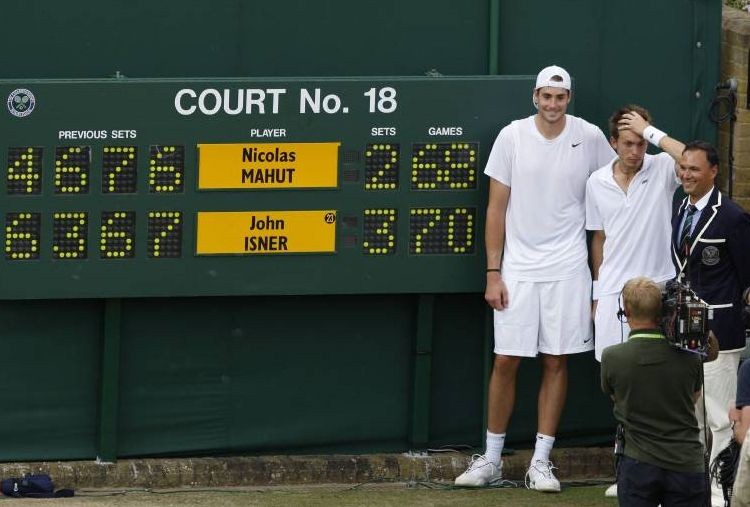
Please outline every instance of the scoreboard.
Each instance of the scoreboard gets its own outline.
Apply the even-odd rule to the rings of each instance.
[[[510,120],[530,115],[533,79],[526,77],[160,80],[129,79],[0,81],[0,91],[7,99],[0,123],[0,150],[7,162],[0,187],[0,220],[4,221],[4,253],[0,258],[0,299],[135,297],[217,295],[477,292],[484,288],[483,218],[488,184],[482,172],[496,134]]]

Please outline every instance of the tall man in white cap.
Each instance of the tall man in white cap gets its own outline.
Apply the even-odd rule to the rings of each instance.
[[[538,428],[534,453],[527,474],[527,487],[541,491],[558,492],[560,487],[549,458],[567,392],[567,355],[593,350],[590,314],[591,275],[588,267],[585,233],[585,186],[590,173],[613,159],[615,154],[599,128],[577,117],[565,114],[571,99],[571,80],[567,70],[551,65],[538,74],[532,98],[538,112],[534,115],[511,123],[501,130],[493,146],[485,171],[490,180],[485,236],[487,265],[485,299],[494,310],[495,358],[489,386],[486,454],[474,458],[467,470],[456,479],[457,486],[480,486],[499,483],[502,471],[501,454],[515,400],[516,378],[521,358],[540,356],[543,371],[538,400]]]

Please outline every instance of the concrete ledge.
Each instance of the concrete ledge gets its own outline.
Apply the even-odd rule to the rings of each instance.
[[[0,478],[19,477],[26,473],[46,473],[52,476],[57,488],[164,488],[242,486],[270,486],[306,484],[427,481],[451,481],[466,469],[471,457],[462,453],[416,454],[402,454],[240,457],[121,460],[114,464],[99,464],[92,461],[64,462],[12,463],[0,464]],[[613,477],[613,457],[611,448],[583,448],[579,449],[555,449],[551,458],[558,468],[557,477],[562,480],[600,479]],[[504,478],[511,480],[523,480],[531,455],[531,451],[521,451],[504,457]]]

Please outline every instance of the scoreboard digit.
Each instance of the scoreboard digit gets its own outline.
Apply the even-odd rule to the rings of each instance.
[[[89,174],[91,155],[91,148],[88,146],[60,146],[55,148],[55,193],[59,194],[70,193],[88,193]]]
[[[6,225],[5,258],[9,260],[30,260],[39,258],[39,244],[41,233],[41,217],[40,213],[17,212],[6,213]]]
[[[179,258],[182,254],[182,214],[178,211],[153,211],[148,213],[148,254],[149,258]]]
[[[103,148],[102,167],[102,193],[135,193],[137,186],[137,147],[133,146],[107,146]]]
[[[41,194],[41,182],[43,147],[8,147],[7,167],[7,188],[9,194]]]
[[[400,166],[399,161],[399,152],[400,148],[399,144],[381,144],[369,143],[365,149],[365,189],[370,190],[392,190],[398,188],[398,183]]]
[[[150,154],[149,163],[149,192],[154,193],[183,193],[184,155],[184,146],[151,145],[149,150]]]
[[[53,213],[53,221],[52,256],[56,259],[86,259],[88,255],[88,213],[84,211],[77,212]]]
[[[105,211],[101,213],[101,226],[100,255],[102,259],[133,258],[135,253],[135,212],[131,211]]]
[[[363,253],[370,255],[393,255],[396,251],[397,222],[398,214],[398,209],[365,209],[363,213]]]

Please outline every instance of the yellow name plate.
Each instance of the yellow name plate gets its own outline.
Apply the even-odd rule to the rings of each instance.
[[[250,254],[318,253],[335,252],[336,210],[315,210],[313,211],[264,211],[242,212],[198,212],[196,255]]]
[[[198,144],[198,186],[199,190],[220,189],[273,189],[296,188],[336,188],[338,184],[338,154],[340,143],[336,142],[327,143],[267,143],[245,144]]]

